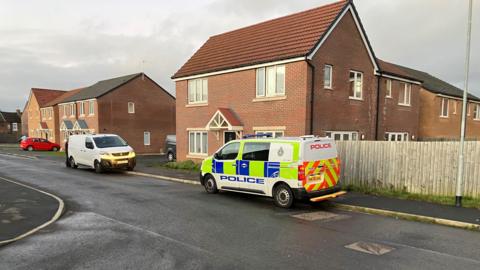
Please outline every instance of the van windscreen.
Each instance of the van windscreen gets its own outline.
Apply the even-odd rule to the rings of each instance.
[[[102,137],[94,137],[93,139],[95,143],[96,147],[101,148],[120,147],[128,146],[126,142],[121,138],[118,136],[104,136]]]

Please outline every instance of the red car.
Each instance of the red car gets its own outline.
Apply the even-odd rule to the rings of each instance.
[[[51,142],[45,139],[41,138],[26,138],[20,142],[20,147],[24,150],[32,151],[35,150],[52,151],[56,151],[60,150],[60,145]]]

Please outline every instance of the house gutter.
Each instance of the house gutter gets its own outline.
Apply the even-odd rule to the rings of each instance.
[[[313,122],[314,110],[314,98],[315,80],[315,67],[311,62],[311,60],[307,59],[306,60],[306,61],[309,67],[311,68],[312,72],[311,82],[311,86],[310,109],[310,135],[313,135],[314,131],[313,127],[314,121]]]

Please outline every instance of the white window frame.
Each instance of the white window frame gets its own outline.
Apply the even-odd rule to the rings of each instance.
[[[359,139],[359,132],[355,131],[326,131],[326,136],[334,139],[335,137],[335,135],[339,135],[341,139],[340,140],[340,141],[344,141],[343,137],[345,136],[343,135],[348,135],[349,139],[347,140],[352,141],[358,141]]]
[[[146,146],[150,146],[151,144],[151,133],[148,131],[144,131],[144,145]]]
[[[188,134],[188,153],[191,155],[202,155],[206,156],[208,153],[208,132],[206,131],[189,131]],[[204,134],[206,138],[206,149],[204,149],[203,138],[204,140]],[[197,152],[197,143],[201,144],[200,145],[200,150],[201,151]],[[200,140],[201,141],[197,142],[197,138],[196,140],[198,133],[200,136]],[[192,133],[193,135],[193,142],[190,140],[191,136]],[[193,144],[193,153],[191,150],[192,142]]]
[[[386,93],[385,97],[388,98],[392,98],[392,81],[391,79],[387,79],[386,82]]]
[[[190,104],[204,104],[208,103],[208,78],[198,78],[200,79],[196,79],[188,80],[187,85],[187,103]],[[197,89],[199,88],[196,86],[201,86],[201,89]],[[190,98],[192,94],[193,99],[194,100],[190,99]],[[193,94],[190,93],[193,91]]]
[[[479,121],[480,121],[480,104],[472,104],[474,105],[474,109],[473,114],[474,112],[473,118],[474,120]]]
[[[82,101],[78,103],[79,105],[79,112],[80,116],[84,116],[85,115],[85,111],[84,102]]]
[[[61,117],[66,118],[67,117],[66,110],[66,105],[62,105],[61,108],[62,106],[63,116]]]
[[[403,103],[399,101],[398,105],[405,106],[411,106],[411,84],[409,83],[403,83],[404,85],[404,89],[402,90],[401,88],[399,95],[403,93],[403,97],[404,101]]]
[[[408,132],[387,132],[385,133],[387,141],[408,141],[410,140]],[[400,136],[400,140],[392,140],[392,138],[398,138],[398,136]]]
[[[89,103],[89,115],[95,115],[95,102],[94,100],[90,100]]]
[[[324,67],[324,88],[327,89],[333,89],[333,66],[328,64],[325,64]],[[328,75],[329,79],[329,83],[327,85],[325,76],[327,73],[327,69],[329,69]]]
[[[260,98],[281,97],[286,95],[286,83],[285,85],[286,77],[286,69],[285,65],[276,65],[272,66],[261,67],[256,69],[256,98]],[[272,70],[276,77],[272,81],[274,90],[273,92],[269,91],[269,83],[268,70]],[[259,86],[262,85],[259,81],[259,74],[263,74],[263,94],[259,94]],[[278,70],[283,70],[283,79],[280,84],[278,83],[280,71]],[[278,85],[283,85],[283,89],[279,89]]]
[[[271,139],[272,138],[275,138],[284,137],[285,132],[283,131],[285,130],[257,130],[256,132],[255,130],[255,135],[260,134],[264,134],[271,133],[272,135]],[[281,135],[280,136],[276,136],[276,133],[281,133]]]
[[[354,70],[350,70],[348,80],[349,78],[349,89],[350,88],[350,83],[353,79],[354,84],[353,85],[354,89],[353,92],[353,96],[350,95],[350,93],[349,93],[349,97],[350,99],[359,100],[363,100],[363,72],[356,71]],[[360,78],[360,86],[359,97],[357,94],[357,88],[358,78]],[[355,78],[351,79],[350,76],[353,72]],[[349,92],[352,91],[352,89],[350,89],[349,90]]]
[[[442,97],[441,100],[441,104],[440,117],[443,118],[448,118],[449,116],[449,99],[447,98]],[[446,112],[444,111],[445,105],[446,102]]]
[[[12,130],[13,132],[17,132],[18,130],[18,123],[14,122],[13,124],[12,122]]]
[[[128,113],[131,114],[135,114],[135,103],[133,102],[128,102],[128,106],[127,104],[128,109]]]

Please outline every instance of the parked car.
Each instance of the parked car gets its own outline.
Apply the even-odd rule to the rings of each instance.
[[[41,138],[24,138],[20,143],[20,147],[25,151],[52,151],[56,151],[60,150],[60,145],[55,143],[53,143],[45,139]]]
[[[171,162],[175,160],[176,158],[176,135],[167,135],[166,138],[166,146],[167,152],[166,150],[168,162]]]
[[[97,173],[100,173],[108,169],[125,169],[132,171],[136,164],[136,155],[132,147],[129,146],[126,141],[119,136],[114,134],[99,134],[95,135],[71,135],[66,145],[66,150],[67,160],[66,165],[67,167],[76,168],[80,165],[92,168],[94,168]]]

